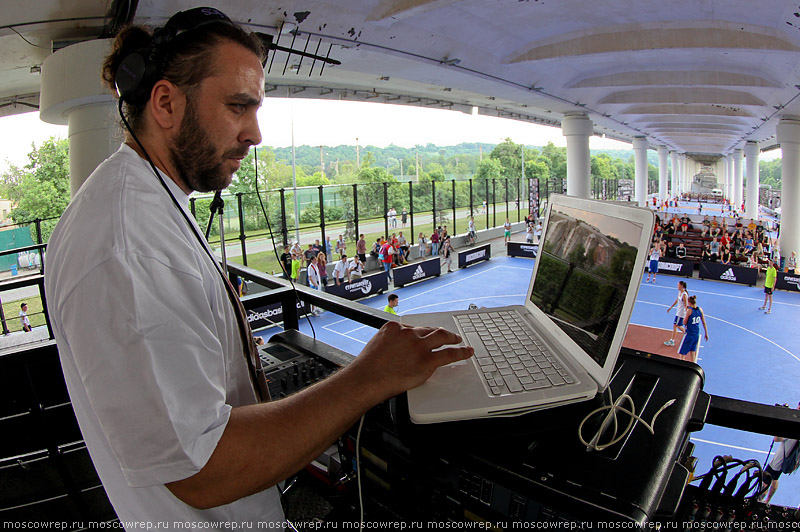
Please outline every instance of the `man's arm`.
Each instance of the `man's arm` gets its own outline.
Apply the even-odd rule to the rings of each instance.
[[[209,508],[228,503],[272,486],[299,470],[315,458],[372,406],[424,382],[437,367],[472,356],[473,350],[468,347],[452,347],[433,352],[438,347],[460,343],[459,336],[442,329],[408,327],[396,322],[388,322],[376,334],[356,359],[338,373],[303,391],[282,400],[233,409],[225,430],[212,455],[201,471],[188,478],[165,485],[174,495],[188,504],[198,508]]]

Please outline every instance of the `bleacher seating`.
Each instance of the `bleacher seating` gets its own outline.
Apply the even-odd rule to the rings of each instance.
[[[699,263],[702,259],[702,252],[705,245],[714,239],[709,232],[703,237],[703,221],[706,215],[690,214],[687,213],[684,215],[690,219],[690,228],[685,233],[679,229],[673,234],[663,233],[662,240],[666,243],[671,241],[676,248],[682,241],[687,251],[686,260],[691,260]],[[726,227],[722,229],[730,236],[736,231],[736,218],[730,217],[726,217]],[[767,261],[761,260],[758,265],[763,272],[766,269]],[[747,260],[738,260],[734,259],[731,264],[743,264]],[[667,214],[667,220],[671,219],[674,214]],[[722,222],[722,216],[717,216],[718,221]],[[666,215],[660,212],[656,213],[661,217]],[[685,216],[679,213],[678,218]],[[713,220],[713,214],[709,219]],[[662,218],[662,224],[665,222]]]

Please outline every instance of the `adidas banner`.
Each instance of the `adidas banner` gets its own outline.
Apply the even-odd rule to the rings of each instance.
[[[689,277],[693,276],[694,261],[672,258],[663,257],[659,260],[658,273],[661,274],[668,274]],[[647,263],[649,266],[649,261]]]
[[[785,273],[778,270],[777,275],[775,288],[777,289],[793,291],[800,291],[800,275],[796,274]]]
[[[364,277],[347,282],[337,286],[335,282],[329,282],[324,292],[331,294],[350,300],[355,300],[359,299],[388,290],[388,280],[385,272],[381,271]]]
[[[750,268],[719,263],[702,261],[700,264],[700,279],[707,279],[725,281],[753,286],[757,283],[758,270],[754,268]]]
[[[393,269],[394,283],[395,287],[401,287],[407,284],[433,277],[441,275],[441,266],[439,257],[434,258]]]
[[[526,243],[509,241],[507,244],[507,255],[513,257],[536,258],[538,251],[538,244],[530,244]]]
[[[463,268],[482,261],[489,260],[491,256],[491,244],[486,244],[482,246],[472,247],[458,253],[458,267]]]
[[[258,330],[279,323],[283,322],[283,311],[282,304],[279,302],[265,304],[264,301],[267,299],[268,293],[263,292],[242,298],[242,303],[246,311],[249,324],[252,330]],[[306,313],[306,302],[296,302],[299,317],[303,317]]]

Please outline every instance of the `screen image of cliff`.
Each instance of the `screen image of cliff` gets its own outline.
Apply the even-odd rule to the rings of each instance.
[[[539,264],[530,300],[546,314],[599,364],[604,364],[619,321],[631,277],[640,265],[636,265],[637,247],[643,229],[641,225],[621,218],[559,206],[551,213],[546,230],[545,240],[538,258]]]

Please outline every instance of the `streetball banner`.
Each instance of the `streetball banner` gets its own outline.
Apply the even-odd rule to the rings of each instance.
[[[659,261],[658,270],[658,274],[662,273],[687,277],[691,277],[693,275],[694,261],[682,259],[662,257]],[[649,266],[649,261],[647,263]]]
[[[458,267],[463,268],[482,261],[489,260],[491,256],[491,244],[484,244],[486,245],[470,248],[464,251],[458,252]]]
[[[364,298],[388,290],[388,280],[385,272],[378,272],[337,286],[334,282],[330,282],[325,290],[326,293],[338,296],[350,300],[355,300]]]
[[[777,272],[777,276],[775,288],[777,289],[793,291],[800,291],[800,275],[781,272]]]
[[[513,257],[536,258],[539,248],[538,244],[533,244],[509,241],[507,244],[507,255]]]
[[[282,304],[279,302],[264,304],[263,300],[267,298],[267,293],[263,292],[242,298],[242,303],[247,314],[248,321],[252,330],[258,330],[279,323],[283,322],[283,311]],[[298,310],[298,317],[303,317],[307,312],[305,301],[295,302]]]
[[[434,258],[393,269],[394,283],[395,287],[401,287],[410,283],[438,276],[441,274],[441,265],[439,257]]]

